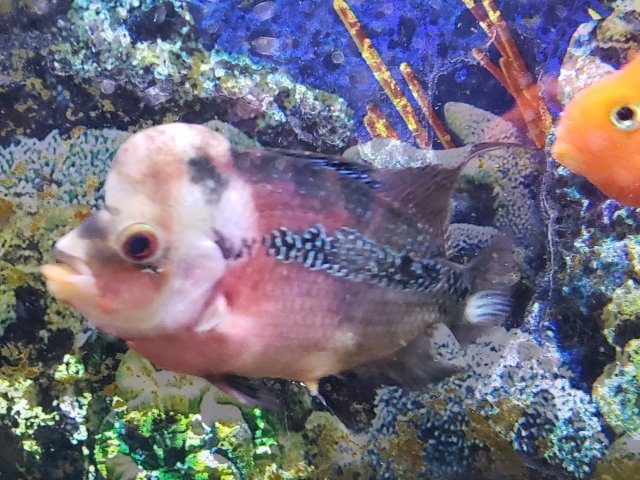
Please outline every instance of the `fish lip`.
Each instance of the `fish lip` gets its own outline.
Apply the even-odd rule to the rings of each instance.
[[[86,263],[79,257],[70,254],[58,248],[54,248],[53,256],[56,262],[41,266],[41,272],[45,279],[48,289],[53,296],[64,303],[72,303],[82,297],[86,298],[96,296],[97,292],[94,275]]]
[[[212,285],[208,295],[199,312],[195,317],[194,321],[189,323],[196,334],[203,335],[212,330],[216,329],[223,320],[223,316],[229,314],[229,305],[227,296],[221,291],[216,282]]]
[[[86,276],[93,276],[91,269],[88,266],[82,259],[78,257],[68,253],[58,247],[54,247],[53,256],[55,260],[57,265],[64,265],[70,269],[75,273],[79,275]]]
[[[579,163],[577,159],[579,155],[575,148],[571,144],[558,140],[557,140],[551,145],[550,154],[554,159],[567,168],[575,172],[579,169]]]

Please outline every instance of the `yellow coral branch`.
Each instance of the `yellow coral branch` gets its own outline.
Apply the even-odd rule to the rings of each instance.
[[[367,113],[364,118],[365,127],[372,138],[384,138],[396,140],[399,140],[399,137],[391,125],[378,108],[373,104],[367,104]]]
[[[507,51],[502,42],[498,34],[496,26],[489,18],[479,5],[475,3],[475,0],[463,0],[463,2],[472,14],[478,23],[483,29],[489,38],[491,39],[501,55],[506,57]]]
[[[344,0],[334,0],[333,5],[335,10],[356,44],[362,56],[372,71],[375,77],[393,103],[407,125],[420,148],[429,148],[431,144],[425,128],[420,121],[416,113],[398,84],[394,79],[353,12]]]
[[[408,63],[404,62],[400,65],[400,69],[406,81],[409,86],[414,97],[420,106],[427,120],[434,130],[437,137],[445,148],[453,148],[456,146],[451,137],[437,115],[426,93],[420,84]]]

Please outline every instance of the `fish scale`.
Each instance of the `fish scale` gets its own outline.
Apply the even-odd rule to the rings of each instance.
[[[262,243],[268,254],[285,263],[296,262],[311,270],[321,270],[336,277],[343,277],[353,281],[366,282],[391,288],[429,292],[445,291],[458,298],[464,298],[469,292],[470,288],[465,281],[462,270],[449,262],[426,259],[414,259],[408,251],[398,252],[377,244],[366,236],[352,229],[343,228],[328,236],[322,225],[316,225],[303,233],[296,233],[284,227],[275,230],[268,236],[264,237]]]

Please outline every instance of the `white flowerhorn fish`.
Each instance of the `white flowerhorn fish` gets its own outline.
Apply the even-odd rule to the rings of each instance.
[[[508,286],[514,266],[511,244],[501,233],[475,259],[464,265],[449,260],[445,254],[452,191],[461,168],[484,147],[467,147],[442,154],[459,160],[454,167],[432,166],[399,170],[380,170],[314,154],[288,154],[264,149],[236,152],[224,137],[202,126],[176,123],[147,129],[131,137],[118,151],[105,184],[105,206],[55,244],[57,263],[42,267],[50,292],[82,313],[99,329],[126,340],[130,347],[162,368],[202,376],[224,387],[227,376],[270,377],[301,381],[313,388],[321,378],[349,370],[376,371],[383,381],[411,386],[427,382],[452,369],[431,359],[429,338],[431,328],[440,321],[465,337],[504,320],[509,314]]]

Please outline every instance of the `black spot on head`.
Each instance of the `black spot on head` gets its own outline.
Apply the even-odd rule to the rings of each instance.
[[[226,260],[234,258],[237,254],[230,239],[229,239],[218,230],[214,230],[215,242],[220,249],[224,259]]]
[[[108,231],[107,227],[99,217],[98,215],[94,214],[84,220],[79,226],[77,231],[80,237],[86,239],[105,239],[108,235]]]
[[[228,182],[218,171],[209,157],[205,156],[197,156],[190,159],[188,163],[190,177],[190,181],[197,185],[201,185],[211,195],[218,196],[224,189]]]

